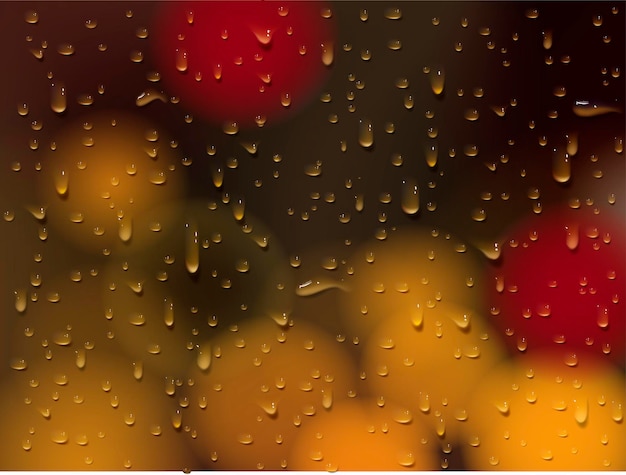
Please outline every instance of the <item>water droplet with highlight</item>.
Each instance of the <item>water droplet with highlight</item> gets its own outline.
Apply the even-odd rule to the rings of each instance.
[[[571,165],[570,158],[569,154],[565,151],[558,149],[554,149],[552,157],[552,174],[555,181],[559,183],[567,183],[571,178]]]
[[[122,242],[128,243],[132,237],[133,228],[132,223],[132,217],[125,217],[118,220],[118,236]]]
[[[211,349],[209,343],[201,344],[197,349],[197,354],[196,363],[199,369],[203,371],[208,370],[211,364]]]
[[[331,41],[326,41],[321,44],[321,56],[322,62],[325,66],[329,67],[333,64],[334,60],[334,43]]]
[[[418,185],[416,180],[412,178],[408,178],[403,180],[402,179],[401,207],[404,212],[409,215],[415,215],[419,210],[419,190]]]
[[[565,244],[569,250],[574,251],[578,248],[579,242],[579,229],[578,225],[573,224],[565,226]]]
[[[437,144],[431,144],[426,146],[425,151],[425,157],[427,165],[431,168],[433,168],[437,165],[438,159],[438,148]]]
[[[51,84],[50,95],[50,105],[52,110],[58,114],[62,114],[66,110],[67,106],[67,102],[66,89],[64,83],[59,82],[55,82]]]
[[[135,100],[135,104],[139,107],[143,107],[157,100],[167,104],[168,100],[168,96],[162,92],[152,88],[149,88],[139,94]]]
[[[573,110],[574,114],[580,117],[591,117],[613,113],[621,113],[622,109],[615,105],[600,103],[593,102],[586,100],[576,100],[573,106]]]
[[[430,83],[431,89],[435,95],[440,95],[443,93],[445,85],[445,73],[442,67],[435,67],[430,69],[429,76]]]
[[[575,400],[574,401],[574,418],[578,424],[583,425],[587,422],[588,416],[588,402],[586,398],[580,398]]]
[[[176,48],[175,55],[175,66],[178,71],[182,73],[186,72],[188,67],[188,54],[186,49],[182,48]]]
[[[374,145],[374,140],[373,125],[371,120],[367,119],[359,119],[358,143],[364,148],[370,148]]]
[[[194,223],[185,223],[185,265],[188,273],[193,274],[197,273],[199,268],[200,260],[199,252],[200,248],[199,243],[199,235],[197,225]]]

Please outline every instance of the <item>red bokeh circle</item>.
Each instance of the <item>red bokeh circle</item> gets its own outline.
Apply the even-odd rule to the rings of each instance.
[[[287,117],[305,105],[319,90],[329,75],[335,52],[335,21],[329,8],[319,2],[296,2],[290,3],[254,1],[216,2],[168,2],[163,5],[156,16],[152,36],[160,74],[170,93],[178,97],[182,106],[205,119],[217,124],[235,122],[240,127],[273,124]]]

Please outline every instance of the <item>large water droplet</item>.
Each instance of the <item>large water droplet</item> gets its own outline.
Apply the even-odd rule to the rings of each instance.
[[[177,48],[175,52],[175,66],[178,71],[182,73],[186,72],[188,67],[188,54],[186,48]]]
[[[207,342],[197,347],[197,354],[196,363],[199,369],[203,371],[208,370],[211,364],[211,347]]]
[[[414,178],[407,178],[402,181],[401,205],[402,209],[407,215],[412,215],[416,214],[419,210],[419,188],[417,182]]]
[[[296,291],[296,295],[305,297],[315,295],[327,290],[332,289],[339,289],[344,291],[348,290],[346,286],[341,282],[330,279],[322,278],[321,279],[309,280],[298,285]]]
[[[576,100],[573,106],[573,110],[574,114],[580,117],[592,117],[612,113],[621,113],[622,109],[616,105],[594,102],[586,100]]]
[[[565,243],[568,249],[572,251],[576,250],[579,244],[579,226],[575,224],[570,224],[565,227]]]
[[[170,328],[174,325],[174,304],[171,298],[166,297],[164,300],[164,322],[167,327]]]
[[[371,120],[367,119],[359,119],[358,142],[364,148],[371,148],[374,143],[374,138],[373,125]]]
[[[153,102],[158,100],[164,103],[168,103],[168,99],[167,95],[162,92],[152,88],[148,88],[137,96],[135,103],[138,107],[142,107],[147,105]]]
[[[555,181],[559,183],[566,183],[570,180],[571,176],[571,167],[570,156],[566,151],[558,149],[554,149],[552,156],[552,174]]]
[[[24,313],[27,307],[27,300],[28,302],[26,291],[23,289],[19,289],[14,291],[15,301],[14,305],[17,312]]]
[[[441,67],[435,67],[430,69],[429,76],[430,83],[432,91],[436,95],[440,95],[443,93],[445,85],[445,70]]]
[[[51,84],[50,97],[50,103],[51,109],[55,112],[59,114],[64,113],[67,107],[67,102],[66,89],[64,83],[58,81]]]
[[[200,249],[199,240],[199,234],[197,226],[195,223],[185,223],[185,264],[187,271],[191,274],[195,274],[199,268],[200,258],[199,253]]]

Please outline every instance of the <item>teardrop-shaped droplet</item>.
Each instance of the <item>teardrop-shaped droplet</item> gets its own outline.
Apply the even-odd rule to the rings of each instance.
[[[544,49],[547,50],[551,49],[553,44],[553,35],[551,30],[547,29],[543,31],[542,32],[542,44]]]
[[[321,58],[324,65],[328,67],[332,65],[334,61],[334,43],[331,41],[326,41],[321,44]]]
[[[231,202],[231,207],[233,215],[236,221],[241,221],[244,219],[245,209],[245,202],[244,198],[240,197],[235,200]]]
[[[50,97],[50,103],[51,109],[55,112],[59,114],[64,113],[67,107],[67,102],[66,89],[64,83],[60,82],[55,82],[51,84]]]
[[[504,415],[508,415],[510,411],[510,409],[509,402],[505,400],[506,401],[498,401],[494,403],[494,404],[496,408],[499,412],[500,413]]]
[[[456,312],[454,311],[448,314],[448,315],[452,321],[456,324],[458,328],[465,330],[465,329],[469,328],[471,321],[472,317],[470,313],[464,312]]]
[[[579,229],[578,225],[573,224],[565,226],[565,243],[568,249],[572,251],[576,250],[579,244]]]
[[[268,28],[252,28],[252,31],[260,45],[264,47],[269,47],[272,41],[275,30]]]
[[[164,322],[167,327],[170,328],[174,325],[174,304],[171,298],[164,298]]]
[[[212,357],[210,344],[204,343],[197,348],[197,352],[196,363],[199,369],[203,371],[208,370],[211,364],[211,357]]]
[[[187,271],[191,274],[195,274],[199,268],[200,259],[199,252],[200,250],[198,229],[196,223],[185,223],[185,263]]]
[[[177,48],[175,52],[175,66],[178,71],[182,73],[186,72],[188,68],[188,54],[186,48]]]
[[[440,95],[443,93],[445,85],[445,73],[442,67],[435,67],[430,69],[429,76],[430,83],[432,91],[436,95]]]
[[[125,217],[118,220],[118,236],[122,242],[129,242],[132,237],[133,232],[132,219],[131,217]]]
[[[28,302],[26,291],[23,289],[19,289],[14,292],[15,298],[15,303],[14,303],[16,311],[20,313],[24,313],[27,307],[27,300]]]
[[[64,170],[59,170],[55,172],[54,179],[55,190],[60,197],[63,197],[67,195],[69,186],[69,177],[68,173]]]
[[[325,388],[321,390],[322,394],[322,407],[327,410],[332,408],[333,402],[333,394],[332,389],[328,388]]]
[[[83,369],[86,365],[86,353],[85,349],[79,349],[75,351],[75,362],[76,366],[80,369]]]
[[[566,151],[558,149],[554,149],[552,157],[552,174],[555,181],[559,183],[566,183],[570,180],[571,176],[571,169],[570,156]]]
[[[411,215],[415,215],[419,210],[419,188],[417,182],[414,178],[408,178],[402,181],[401,206],[404,213]]]
[[[259,403],[259,405],[267,415],[274,417],[278,414],[278,405],[276,401],[272,400],[270,401],[263,401]]]
[[[371,120],[367,119],[359,119],[358,143],[364,148],[371,148],[374,143],[374,138],[373,125]]]
[[[425,413],[429,413],[430,411],[431,405],[429,395],[425,393],[420,392],[418,396],[418,407],[421,412]]]
[[[574,417],[578,424],[582,425],[586,423],[588,416],[588,402],[586,398],[582,397],[574,400]]]
[[[437,165],[438,159],[438,148],[437,144],[428,144],[425,148],[425,157],[427,165],[431,168],[433,168]]]
[[[417,329],[421,329],[423,324],[424,316],[424,310],[420,304],[416,304],[416,306],[411,309],[411,313],[410,317],[412,325]]]

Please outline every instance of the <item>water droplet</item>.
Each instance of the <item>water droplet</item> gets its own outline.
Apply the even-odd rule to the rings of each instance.
[[[61,198],[67,195],[69,186],[69,174],[64,170],[60,170],[55,173],[54,177],[55,189],[57,193]]]
[[[28,302],[26,291],[23,289],[19,289],[14,291],[15,301],[15,307],[16,311],[20,313],[24,313],[27,307],[27,300]]]
[[[500,413],[504,415],[508,415],[510,411],[509,401],[499,401],[494,403],[496,408]]]
[[[252,435],[248,433],[242,433],[244,434],[239,434],[237,438],[238,442],[244,445],[248,445],[252,444],[254,440],[253,439]]]
[[[565,226],[565,242],[568,249],[572,251],[576,250],[578,246],[579,242],[579,229],[578,225],[572,224]]]
[[[415,329],[421,329],[423,324],[424,314],[424,310],[420,304],[416,304],[411,310],[411,314],[410,317],[411,323]]]
[[[607,328],[609,325],[609,321],[608,308],[605,306],[601,305],[597,305],[597,321],[596,319],[597,325],[601,328]]]
[[[401,9],[396,7],[391,7],[393,8],[389,8],[385,9],[384,16],[386,19],[393,20],[399,20],[402,18],[402,14]]]
[[[188,54],[186,49],[182,48],[176,48],[175,53],[175,66],[178,71],[182,73],[186,72],[188,67]]]
[[[198,271],[200,260],[199,252],[200,248],[199,243],[199,235],[197,225],[194,223],[185,223],[185,265],[189,274],[194,274]]]
[[[412,178],[409,178],[402,180],[401,207],[404,212],[409,215],[415,215],[419,210],[419,188],[416,180]]]
[[[161,101],[163,103],[168,103],[168,96],[162,92],[152,88],[148,88],[137,96],[135,103],[138,107],[143,107],[157,100]]]
[[[70,345],[72,340],[71,335],[69,332],[59,332],[54,334],[52,339],[54,343],[60,346],[66,346]]]
[[[64,444],[68,442],[68,435],[66,431],[60,430],[56,430],[51,433],[51,441],[57,444]]]
[[[254,35],[261,46],[265,47],[269,47],[272,41],[275,30],[268,28],[261,28],[257,27],[252,29]]]
[[[74,54],[75,52],[75,46],[69,43],[63,43],[59,45],[58,44],[57,51],[58,53],[65,56],[69,56]]]
[[[361,146],[365,148],[370,148],[374,145],[374,140],[373,125],[371,120],[367,119],[360,119],[359,122],[358,141]]]
[[[616,422],[621,423],[623,419],[623,407],[621,402],[615,401],[611,401],[611,418]]]
[[[433,168],[437,165],[438,159],[438,148],[437,144],[431,144],[426,146],[425,151],[425,157],[427,165],[431,168]]]
[[[587,100],[576,100],[573,106],[573,110],[574,114],[580,117],[590,117],[612,113],[621,113],[622,109],[615,105],[592,102]]]
[[[570,180],[571,176],[571,167],[570,158],[569,154],[565,151],[560,149],[554,149],[552,156],[552,174],[555,181],[559,183],[566,183]]]
[[[240,197],[232,202],[231,207],[232,212],[234,217],[236,221],[241,221],[244,219],[245,209],[245,202],[244,198]]]
[[[443,93],[445,85],[445,73],[442,67],[435,67],[430,69],[429,76],[430,83],[432,91],[436,95],[440,95]]]
[[[59,114],[64,113],[67,107],[67,102],[66,89],[64,83],[60,82],[55,82],[51,84],[50,95],[50,103],[51,109],[55,112]]]
[[[236,135],[239,131],[239,126],[237,122],[233,121],[228,121],[223,124],[223,128],[222,129],[225,134],[230,135]]]
[[[457,325],[457,327],[464,330],[469,328],[471,322],[471,318],[472,318],[471,314],[466,312],[460,313],[454,311],[448,314],[448,315],[453,322]]]
[[[321,58],[322,62],[325,66],[329,67],[333,64],[334,60],[334,42],[330,41],[326,41],[321,44]]]
[[[542,31],[542,45],[545,50],[550,50],[553,44],[553,37],[552,30],[547,29]]]
[[[22,371],[26,369],[27,369],[28,365],[25,359],[21,358],[15,358],[11,360],[10,365],[11,368],[17,371]]]
[[[196,363],[199,369],[203,371],[208,370],[211,364],[211,349],[209,343],[205,343],[197,347],[197,354]]]
[[[477,109],[473,108],[471,109],[467,109],[464,114],[464,118],[469,121],[475,121],[479,119],[479,112]]]
[[[171,422],[174,429],[179,430],[182,426],[182,413],[180,409],[175,409],[177,410],[174,410],[171,416]]]

